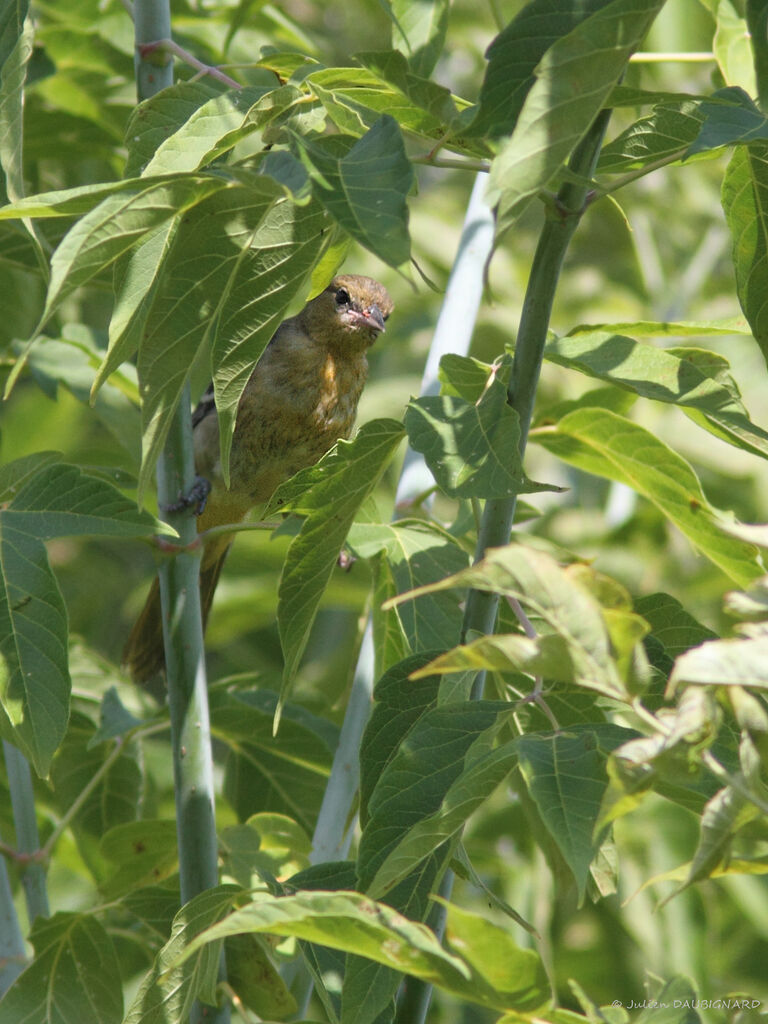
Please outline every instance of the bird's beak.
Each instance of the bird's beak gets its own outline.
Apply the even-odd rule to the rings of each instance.
[[[362,311],[361,317],[367,326],[379,332],[384,333],[386,329],[383,314],[377,305],[375,303]]]

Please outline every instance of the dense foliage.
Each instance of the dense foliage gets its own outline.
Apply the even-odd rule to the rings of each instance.
[[[338,1021],[342,1024],[527,1022],[753,1020],[768,1002],[768,787],[768,582],[764,566],[768,427],[760,427],[768,352],[768,9],[762,0],[539,0],[478,5],[444,0],[173,4],[173,42],[142,49],[141,74],[175,63],[176,83],[137,104],[132,16],[118,1],[9,2],[0,7],[0,335],[5,383],[0,474],[0,723],[6,755],[0,806],[0,1023],[172,1024],[217,1004],[216,1019]],[[275,328],[341,267],[382,279],[397,303],[385,336],[375,345],[356,436],[286,483],[259,522],[237,536],[206,635],[221,884],[180,906],[169,714],[120,671],[120,650],[171,529],[153,514],[156,466],[185,404],[214,380],[225,464],[241,388]]]

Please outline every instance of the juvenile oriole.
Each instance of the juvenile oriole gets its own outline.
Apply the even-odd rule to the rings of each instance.
[[[198,531],[241,521],[253,507],[267,502],[282,481],[318,460],[339,439],[350,436],[368,369],[366,351],[384,329],[394,305],[384,286],[369,278],[356,275],[339,275],[297,315],[281,323],[253,371],[240,399],[230,457],[230,487],[225,487],[221,471],[218,421],[211,384],[192,415],[196,472],[212,485],[205,508],[198,521]],[[135,681],[144,683],[165,667],[159,589],[155,579],[144,607],[126,643],[122,658]],[[205,541],[201,562],[200,581],[203,622],[207,620],[219,575],[233,539],[228,534]]]

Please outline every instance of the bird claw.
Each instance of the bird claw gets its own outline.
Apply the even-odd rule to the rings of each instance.
[[[351,570],[352,566],[357,559],[349,551],[342,550],[339,554],[337,561],[339,568],[347,572]]]
[[[186,494],[180,493],[176,502],[164,505],[162,510],[166,513],[176,514],[191,509],[194,515],[199,517],[204,511],[213,485],[205,478],[200,476],[196,476],[191,488]]]

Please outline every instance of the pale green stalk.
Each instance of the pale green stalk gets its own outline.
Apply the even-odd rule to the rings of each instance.
[[[159,571],[173,756],[181,896],[182,904],[218,883],[217,842],[215,824],[213,772],[199,585],[200,550],[196,547],[164,561]],[[134,6],[136,41],[136,73],[139,99],[146,99],[173,82],[172,59],[165,48],[151,48],[148,44],[170,38],[170,10],[167,0],[137,0]],[[161,510],[177,502],[179,495],[189,493],[195,478],[189,381],[185,385],[157,469],[158,499]],[[164,515],[179,534],[179,544],[183,546],[195,541],[197,530],[194,516],[186,511]],[[229,1019],[229,1005],[217,1010],[195,1004],[190,1017],[193,1024],[204,1020],[210,1024],[225,1024]]]

